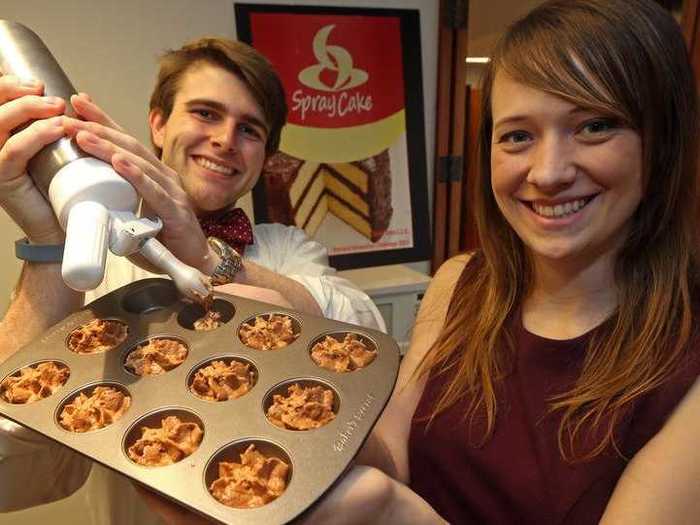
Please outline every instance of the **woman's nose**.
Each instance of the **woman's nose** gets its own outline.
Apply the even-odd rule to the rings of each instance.
[[[540,140],[532,152],[531,163],[527,178],[528,182],[544,190],[551,190],[572,184],[576,177],[577,169],[572,157],[571,147],[563,137],[547,137]]]

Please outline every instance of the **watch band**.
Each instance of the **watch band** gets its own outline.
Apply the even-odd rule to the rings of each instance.
[[[221,261],[217,266],[211,276],[212,285],[218,285],[227,284],[233,282],[237,273],[242,269],[242,259],[239,253],[224,241],[216,237],[208,237],[207,241],[221,259]]]
[[[31,262],[41,262],[46,263],[63,262],[64,244],[52,245],[45,245],[31,244],[26,237],[15,241],[15,256],[19,259]]]

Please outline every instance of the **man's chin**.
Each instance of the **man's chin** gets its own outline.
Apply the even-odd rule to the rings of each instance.
[[[237,201],[229,201],[223,202],[219,201],[215,202],[193,203],[193,207],[195,211],[195,214],[199,217],[205,217],[211,215],[215,215],[225,210],[230,209],[234,207]]]

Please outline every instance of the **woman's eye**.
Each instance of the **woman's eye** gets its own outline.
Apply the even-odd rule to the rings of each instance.
[[[530,138],[529,134],[523,131],[512,131],[501,136],[498,143],[510,144],[514,145],[523,143],[529,140]]]
[[[616,128],[617,126],[616,122],[611,119],[595,119],[584,124],[581,129],[584,134],[589,135],[598,135],[607,133]]]

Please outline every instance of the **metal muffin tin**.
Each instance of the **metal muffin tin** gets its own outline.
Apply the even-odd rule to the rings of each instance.
[[[206,516],[224,523],[285,523],[299,516],[327,491],[348,466],[360,448],[390,397],[398,373],[399,349],[393,338],[381,332],[304,314],[255,301],[217,293],[216,308],[228,313],[228,322],[214,331],[196,332],[190,328],[196,316],[194,306],[182,300],[171,281],[164,279],[145,279],[119,289],[99,299],[54,326],[0,366],[0,380],[31,364],[50,359],[65,364],[71,369],[67,382],[50,397],[25,405],[11,404],[0,398],[0,414],[34,430]],[[219,460],[239,461],[238,453],[251,441],[259,450],[290,462],[287,490],[274,501],[255,509],[237,509],[220,504],[208,491]],[[125,451],[133,434],[144,424],[159,423],[161,415],[178,415],[182,420],[202,422],[204,437],[197,451],[176,464],[160,467],[143,467],[130,460]],[[267,420],[264,411],[269,405],[268,397],[294,381],[331,387],[336,395],[337,418],[319,429],[301,431],[280,429]],[[58,424],[58,415],[64,403],[80,392],[103,383],[119,384],[131,394],[131,405],[122,418],[106,428],[81,434],[67,431]],[[204,401],[189,391],[188,383],[193,371],[214,357],[236,357],[254,365],[256,382],[253,388],[240,398],[221,402]],[[317,366],[310,357],[311,345],[320,335],[353,332],[376,344],[377,356],[365,369],[340,374]],[[127,353],[150,337],[169,336],[183,341],[190,350],[183,364],[162,375],[139,377],[123,368]],[[238,337],[239,326],[256,315],[278,313],[291,316],[301,331],[297,339],[284,349],[261,351],[245,346]],[[66,340],[71,331],[95,318],[120,320],[129,326],[128,338],[114,350],[92,355],[79,355],[67,349]]]

